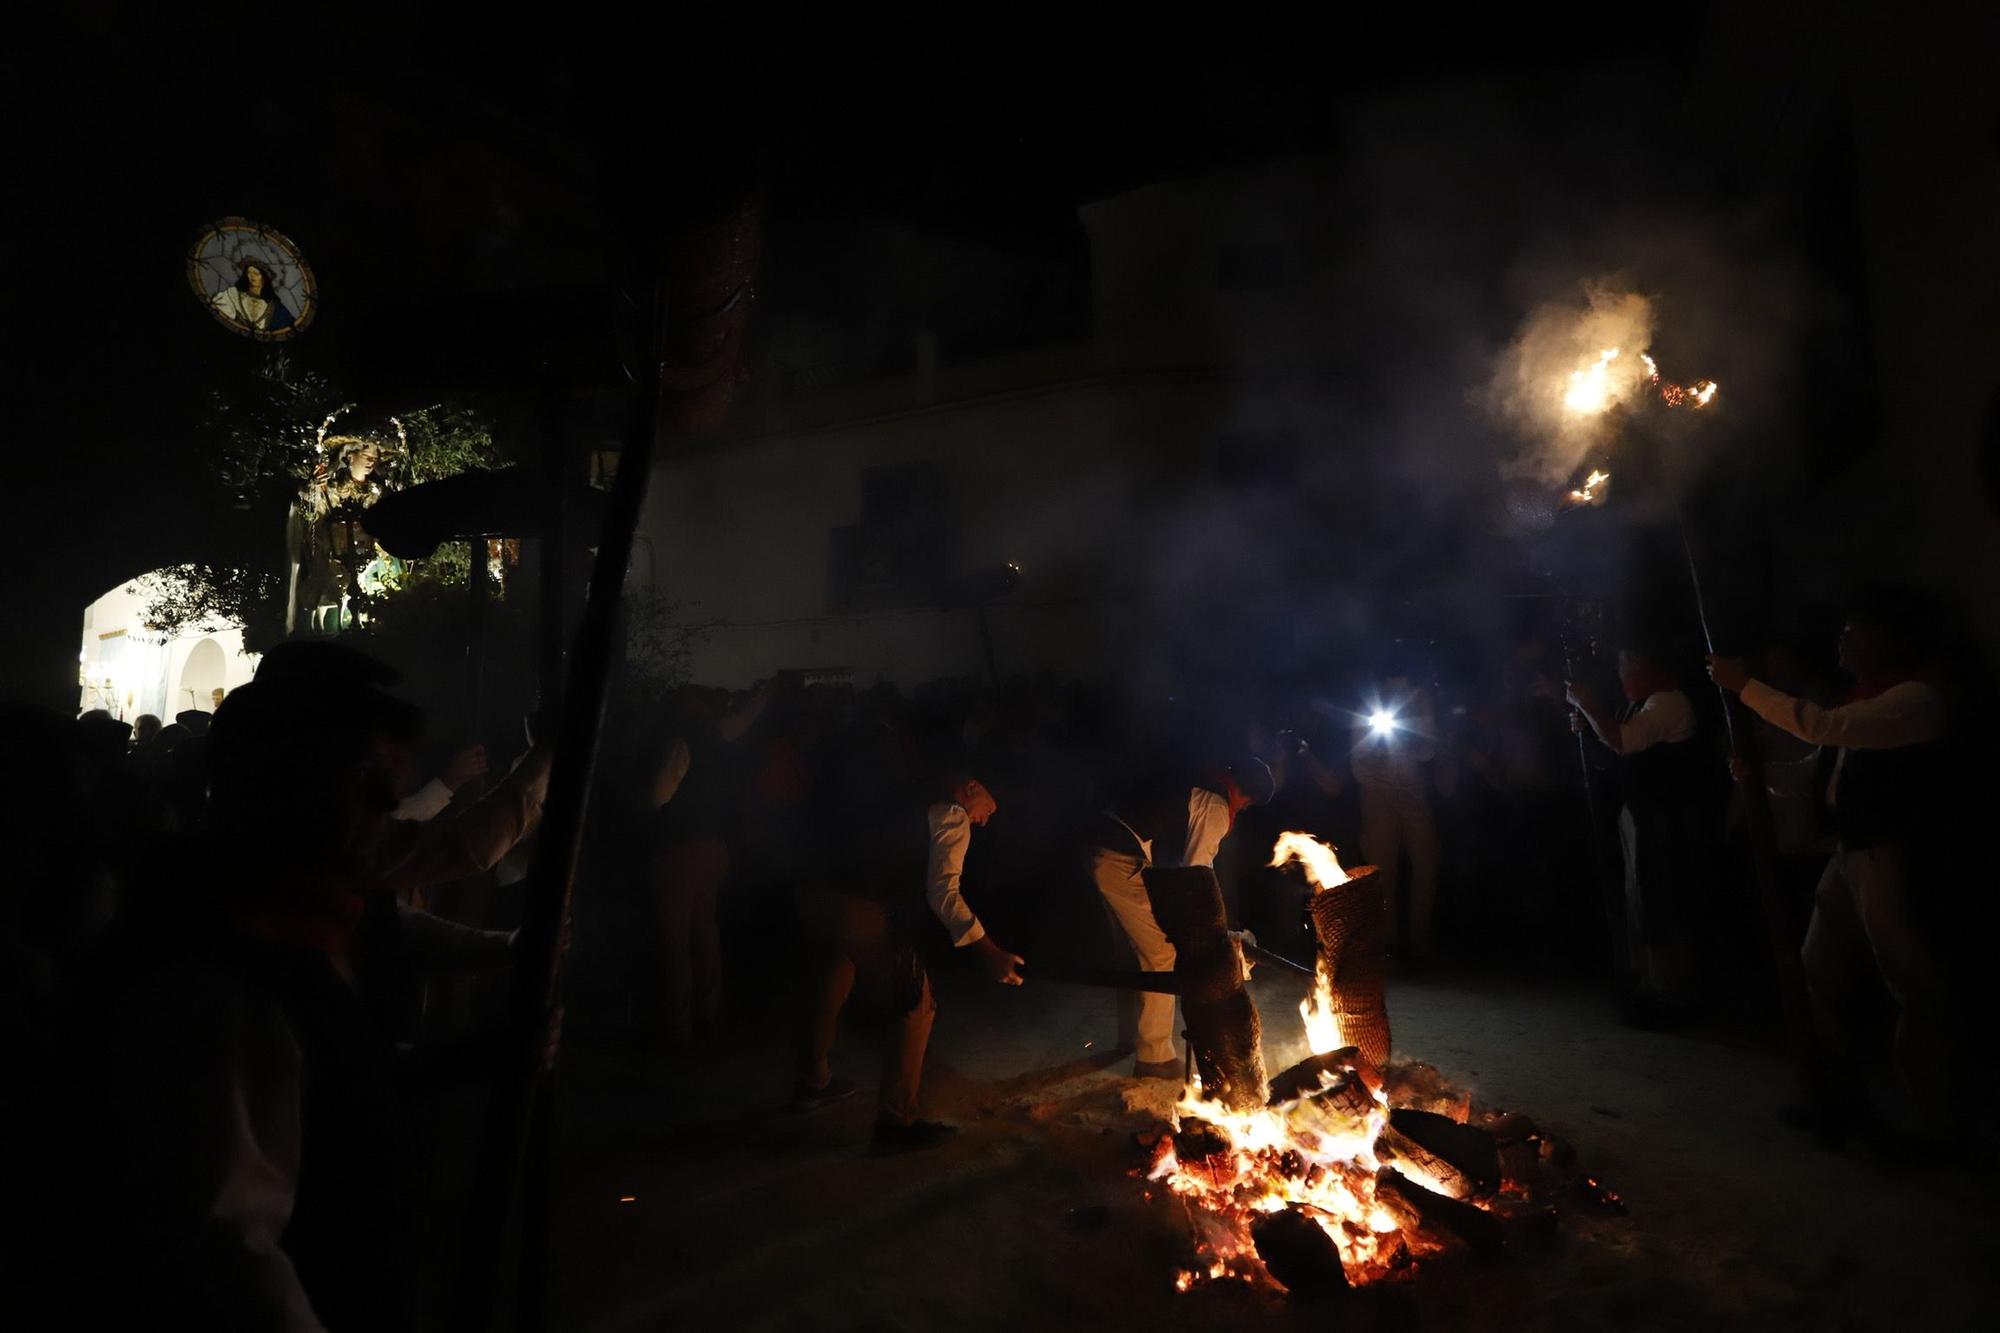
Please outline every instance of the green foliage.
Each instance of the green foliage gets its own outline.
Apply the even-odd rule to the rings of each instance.
[[[351,408],[324,376],[298,368],[286,354],[279,351],[263,362],[250,382],[211,392],[209,426],[216,445],[212,455],[218,480],[238,506],[250,507],[288,502],[311,477],[317,456],[315,447],[323,422]]]
[[[171,633],[208,624],[241,623],[253,652],[282,639],[287,580],[283,538],[287,509],[306,489],[319,465],[333,462],[319,447],[322,436],[363,434],[384,446],[378,475],[392,491],[504,463],[485,420],[463,404],[438,403],[365,423],[354,416],[354,407],[325,376],[302,367],[282,351],[261,362],[253,375],[212,392],[208,451],[216,479],[233,506],[267,516],[256,525],[271,536],[251,549],[219,553],[217,562],[182,564],[148,581],[147,620]],[[379,626],[406,613],[420,616],[429,597],[407,597],[407,591],[465,585],[470,564],[468,544],[459,541],[414,558],[401,551],[407,567],[393,592],[366,600],[370,621]]]
[[[474,412],[462,406],[438,404],[399,415],[408,447],[406,456],[393,460],[389,475],[395,489],[452,477],[468,471],[493,469],[502,461],[486,423]]]
[[[174,632],[242,624],[248,649],[259,652],[282,637],[286,589],[280,561],[274,559],[253,567],[198,563],[168,567],[140,581],[138,588],[150,597],[145,614],[146,623]]]

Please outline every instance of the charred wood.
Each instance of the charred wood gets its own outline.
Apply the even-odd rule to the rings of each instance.
[[[1336,1243],[1311,1214],[1295,1206],[1263,1215],[1250,1225],[1258,1256],[1275,1279],[1297,1298],[1329,1297],[1347,1290],[1349,1285]]]
[[[1378,1175],[1378,1190],[1388,1190],[1411,1204],[1428,1225],[1460,1239],[1476,1252],[1484,1254],[1497,1253],[1505,1248],[1507,1239],[1505,1223],[1494,1214],[1469,1203],[1447,1197],[1409,1179],[1391,1168]]]
[[[1498,1188],[1501,1178],[1499,1149],[1492,1135],[1480,1127],[1461,1123],[1447,1116],[1411,1108],[1397,1108],[1390,1113],[1390,1125],[1407,1138],[1453,1166],[1473,1181],[1478,1193]]]

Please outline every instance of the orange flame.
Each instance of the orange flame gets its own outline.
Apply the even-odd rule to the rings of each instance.
[[[1277,839],[1270,865],[1275,869],[1296,860],[1301,864],[1315,894],[1324,892],[1347,882],[1349,877],[1338,861],[1334,848],[1309,834],[1298,831],[1287,831]],[[1338,1050],[1344,1043],[1333,1003],[1331,979],[1323,959],[1316,964],[1314,990],[1298,1005],[1311,1052],[1316,1055]]]
[[[1339,863],[1333,847],[1305,832],[1288,831],[1281,834],[1275,844],[1269,867],[1279,868],[1294,860],[1299,860],[1316,893],[1346,883],[1349,877]]]
[[[1395,1152],[1377,1157],[1377,1142],[1388,1125],[1389,1105],[1378,1076],[1352,1067],[1322,1071],[1319,1095],[1241,1112],[1202,1099],[1199,1078],[1192,1082],[1175,1108],[1175,1129],[1197,1133],[1196,1139],[1160,1138],[1148,1175],[1188,1205],[1200,1259],[1173,1276],[1178,1292],[1225,1278],[1276,1286],[1257,1251],[1252,1228],[1262,1216],[1294,1208],[1321,1228],[1335,1245],[1350,1284],[1362,1285],[1390,1277],[1411,1260],[1426,1258],[1440,1249],[1393,1190],[1377,1190],[1385,1166],[1433,1188],[1452,1184],[1430,1180]],[[1275,867],[1299,860],[1315,894],[1336,891],[1350,879],[1330,845],[1296,830],[1278,837],[1270,864]],[[1330,980],[1321,964],[1312,996],[1301,1008],[1312,1050],[1323,1055],[1342,1045],[1332,1010]],[[1203,1155],[1182,1161],[1178,1153],[1195,1142]]]
[[[1611,372],[1611,363],[1621,355],[1620,348],[1605,348],[1591,365],[1571,373],[1563,401],[1565,409],[1576,415],[1593,415],[1605,411],[1615,399],[1616,391]]]
[[[1700,379],[1687,386],[1663,380],[1656,362],[1648,355],[1641,353],[1641,359],[1645,365],[1650,382],[1658,388],[1663,402],[1669,407],[1688,406],[1691,410],[1707,407],[1717,394],[1718,386],[1712,379]]]
[[[1609,471],[1593,470],[1588,476],[1581,487],[1570,491],[1568,499],[1575,504],[1587,504],[1594,503],[1598,496],[1598,488],[1610,480]]]

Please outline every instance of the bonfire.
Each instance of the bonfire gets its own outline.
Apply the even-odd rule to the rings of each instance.
[[[1215,1098],[1194,1075],[1174,1110],[1173,1131],[1153,1140],[1147,1176],[1184,1204],[1197,1260],[1175,1275],[1179,1290],[1228,1279],[1309,1296],[1406,1277],[1445,1253],[1503,1247],[1511,1230],[1551,1220],[1548,1168],[1566,1164],[1566,1149],[1544,1137],[1526,1117],[1485,1113],[1475,1119],[1471,1100],[1421,1065],[1390,1066],[1388,1018],[1383,1003],[1383,895],[1373,867],[1342,868],[1333,849],[1303,833],[1285,833],[1276,845],[1272,866],[1299,860],[1313,892],[1308,907],[1320,941],[1312,991],[1299,1007],[1310,1056],[1272,1079],[1259,1105]],[[1586,1178],[1577,1181],[1600,1207],[1616,1208],[1616,1200]]]

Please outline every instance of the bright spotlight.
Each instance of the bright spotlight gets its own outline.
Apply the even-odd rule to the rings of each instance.
[[[1369,722],[1372,730],[1376,735],[1387,736],[1396,729],[1396,721],[1394,716],[1387,711],[1377,710],[1370,715]]]

